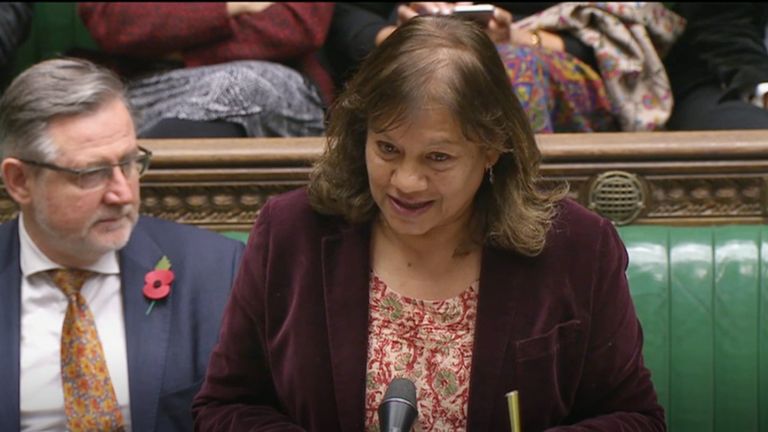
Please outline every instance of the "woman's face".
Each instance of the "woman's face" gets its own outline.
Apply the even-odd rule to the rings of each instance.
[[[391,130],[378,132],[369,126],[366,143],[366,161],[370,187],[373,198],[380,210],[382,221],[397,234],[416,236],[438,235],[442,232],[451,233],[457,229],[468,231],[474,197],[482,182],[487,167],[497,160],[497,152],[486,150],[476,143],[467,140],[450,112],[440,107],[421,111],[416,117]]]

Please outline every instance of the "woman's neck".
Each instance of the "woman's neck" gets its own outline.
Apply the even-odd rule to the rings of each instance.
[[[374,239],[384,251],[395,252],[404,259],[404,264],[408,267],[412,267],[417,263],[436,270],[443,266],[449,266],[480,249],[480,245],[472,240],[471,231],[467,228],[468,224],[455,224],[449,227],[443,227],[438,230],[422,235],[405,235],[394,232],[381,218],[374,223]]]
[[[464,291],[480,276],[481,245],[471,242],[471,234],[464,223],[462,229],[432,233],[425,236],[407,236],[396,233],[382,222],[378,221],[374,224],[372,243],[372,266],[375,273],[382,278],[390,289],[408,297],[426,300],[443,300],[454,297]]]

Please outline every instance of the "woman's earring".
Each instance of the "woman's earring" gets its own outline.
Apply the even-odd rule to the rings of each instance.
[[[491,165],[489,165],[488,170],[488,179],[490,184],[493,184],[494,182],[493,166]]]

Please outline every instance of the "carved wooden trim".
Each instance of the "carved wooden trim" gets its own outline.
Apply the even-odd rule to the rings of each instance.
[[[541,170],[545,183],[567,181],[571,187],[571,196],[586,205],[590,183],[600,174],[612,170],[624,171],[637,176],[647,187],[648,195],[645,209],[633,223],[650,224],[765,223],[768,185],[768,131],[718,131],[714,132],[678,132],[565,134],[537,135],[543,158]],[[322,137],[306,138],[264,138],[250,139],[142,140],[141,145],[151,149],[154,155],[150,171],[142,180],[142,213],[219,230],[241,230],[249,228],[267,197],[305,185],[311,165],[321,153],[325,144]],[[15,216],[16,206],[0,188],[0,222]]]

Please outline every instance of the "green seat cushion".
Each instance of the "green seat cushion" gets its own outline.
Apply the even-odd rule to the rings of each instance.
[[[670,431],[768,431],[768,287],[764,284],[768,267],[766,249],[766,227],[754,226],[677,227],[631,226],[621,228],[620,233],[630,255],[628,274],[632,294],[645,334],[644,355],[662,404],[666,409]]]

